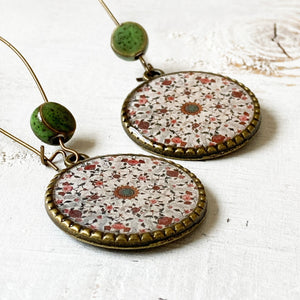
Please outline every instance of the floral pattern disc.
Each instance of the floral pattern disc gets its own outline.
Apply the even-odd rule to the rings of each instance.
[[[86,160],[68,169],[59,175],[54,184],[51,197],[57,209],[66,217],[76,223],[87,228],[105,233],[126,234],[140,234],[162,230],[180,222],[191,214],[199,204],[200,198],[199,187],[200,181],[191,173],[173,163],[153,157],[127,154],[129,155],[114,155],[98,157]]]
[[[161,76],[142,84],[127,97],[123,106],[123,119],[126,123],[125,128],[130,137],[137,137],[136,142],[142,141],[145,147],[157,144],[185,149],[191,148],[196,149],[203,147],[216,146],[232,139],[248,128],[253,119],[255,108],[259,106],[257,100],[249,90],[235,81],[223,76],[204,72],[181,72]],[[154,147],[152,151],[157,152]]]

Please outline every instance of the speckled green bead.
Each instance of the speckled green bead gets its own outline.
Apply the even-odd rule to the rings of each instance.
[[[76,122],[73,116],[69,110],[63,106],[57,103],[53,102],[48,102],[41,105],[35,109],[31,116],[30,123],[32,129],[34,133],[39,139],[45,143],[52,145],[59,145],[59,137],[62,137],[64,142],[70,140],[73,135],[76,128]]]
[[[138,59],[138,57],[146,52],[148,45],[148,39],[147,34],[143,27],[137,23],[131,22],[127,22],[118,26],[113,33],[111,39],[111,44],[112,48],[117,55],[122,59],[132,61]]]

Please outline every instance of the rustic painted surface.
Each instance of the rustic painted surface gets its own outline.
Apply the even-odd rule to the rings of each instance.
[[[112,0],[107,2],[121,22],[131,20],[139,23],[148,31],[150,43],[146,58],[155,66],[169,72],[185,70],[199,70],[222,73],[237,79],[254,91],[262,106],[262,125],[255,139],[244,148],[229,157],[207,162],[181,162],[202,180],[208,195],[209,207],[206,223],[191,235],[182,240],[160,249],[142,252],[122,253],[92,248],[68,237],[54,225],[45,212],[43,194],[55,172],[40,165],[39,158],[0,135],[0,188],[1,192],[0,299],[147,299],[300,299],[300,234],[299,230],[300,210],[299,164],[300,92],[300,5],[298,0],[261,0],[200,1],[186,0],[144,1],[142,7],[137,0],[127,2]],[[55,100],[70,109],[76,118],[78,129],[69,144],[91,155],[125,152],[145,153],[127,137],[120,125],[120,109],[124,98],[137,85],[135,78],[141,76],[142,68],[138,62],[126,62],[117,58],[109,46],[113,24],[96,1],[0,0],[1,17],[0,22],[1,34],[19,48],[37,72],[50,100]],[[40,143],[32,133],[29,124],[30,114],[43,101],[29,75],[13,53],[0,44],[0,73],[1,125],[39,148]],[[46,150],[49,155],[54,149],[48,146]]]

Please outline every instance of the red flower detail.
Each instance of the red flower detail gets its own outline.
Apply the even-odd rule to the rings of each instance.
[[[177,137],[173,138],[170,140],[174,143],[181,143],[182,142],[181,138]]]
[[[64,193],[70,192],[74,189],[73,188],[70,184],[66,183],[64,183],[63,190]]]
[[[125,232],[129,232],[131,228],[130,227],[126,227],[122,230]]]
[[[164,143],[165,142],[167,144],[171,143],[170,142],[170,139],[165,139]]]
[[[173,96],[169,96],[168,95],[167,100],[172,101],[175,99]]]
[[[191,199],[191,195],[186,194],[182,196],[182,199],[186,201],[192,200]]]
[[[112,210],[114,208],[112,207],[114,206],[110,205],[105,208],[108,210]]]
[[[183,140],[180,144],[181,148],[182,147],[186,146],[187,142],[183,142]]]
[[[130,160],[128,160],[127,163],[131,165],[135,165],[139,163],[139,161],[134,159]]]
[[[158,224],[163,225],[170,225],[172,223],[173,219],[174,218],[166,217],[162,217],[158,220]]]
[[[167,173],[168,176],[173,177],[178,177],[179,173],[177,170],[168,170]]]
[[[140,121],[139,125],[137,126],[141,129],[148,129],[150,124],[149,123],[144,121]]]
[[[124,229],[125,228],[124,224],[120,223],[116,223],[112,225],[112,228],[119,230]]]
[[[87,167],[86,165],[84,169],[87,170],[95,170],[96,166],[94,165],[87,165]]]
[[[104,230],[110,231],[111,230],[111,226],[104,226]]]
[[[249,116],[249,113],[248,112],[244,112],[244,115]]]
[[[116,179],[120,178],[120,175],[119,174],[115,174],[114,176],[113,174],[113,178],[117,178]]]
[[[171,85],[172,83],[172,81],[170,80],[164,80],[162,83],[162,85]]]
[[[197,123],[193,123],[192,125],[192,129],[195,129],[201,125]]]
[[[216,135],[212,137],[212,141],[215,143],[222,143],[224,141],[225,137],[226,136],[220,135]]]
[[[99,186],[103,185],[103,181],[96,181],[95,184],[95,186]]]
[[[178,122],[174,119],[172,119],[171,122],[172,124],[176,124],[174,123]]]
[[[136,207],[133,207],[132,210],[133,213],[136,213],[140,211],[140,208]]]
[[[168,110],[165,108],[161,109],[158,111],[161,113],[166,113]]]
[[[73,218],[80,218],[82,214],[82,212],[78,210],[72,210],[69,212],[69,216]]]
[[[157,202],[157,200],[150,200],[151,204],[156,204]]]
[[[153,186],[153,189],[156,190],[160,190],[160,187],[158,186]]]
[[[216,107],[217,109],[221,109],[222,107],[222,105],[221,104],[217,104]]]
[[[248,116],[247,115],[243,115],[239,117],[240,121],[247,121],[248,120]]]
[[[148,102],[148,101],[145,95],[141,95],[143,96],[140,96],[139,104],[144,104]]]
[[[240,98],[243,96],[243,92],[239,91],[233,91],[232,94],[233,97]]]
[[[89,197],[91,198],[89,199],[94,200],[98,200],[100,197],[96,194],[93,195]]]
[[[207,84],[211,82],[208,78],[197,77],[196,79],[198,80],[203,84]]]

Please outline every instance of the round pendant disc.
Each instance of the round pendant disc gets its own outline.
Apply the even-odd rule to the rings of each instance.
[[[130,138],[149,151],[173,158],[203,160],[222,156],[236,150],[244,145],[258,130],[260,123],[260,109],[258,101],[252,92],[242,84],[230,78],[215,74],[196,71],[192,72],[182,72],[163,75],[143,83],[130,93],[123,104],[122,113],[122,120],[123,126]]]
[[[204,217],[206,212],[206,201],[204,188],[200,181],[190,172],[181,166],[162,159],[141,155],[124,154],[104,156],[88,159],[62,171],[51,181],[46,194],[46,209],[52,220],[63,230],[80,240],[100,247],[126,249],[150,248],[166,244],[183,236],[196,227]]]

